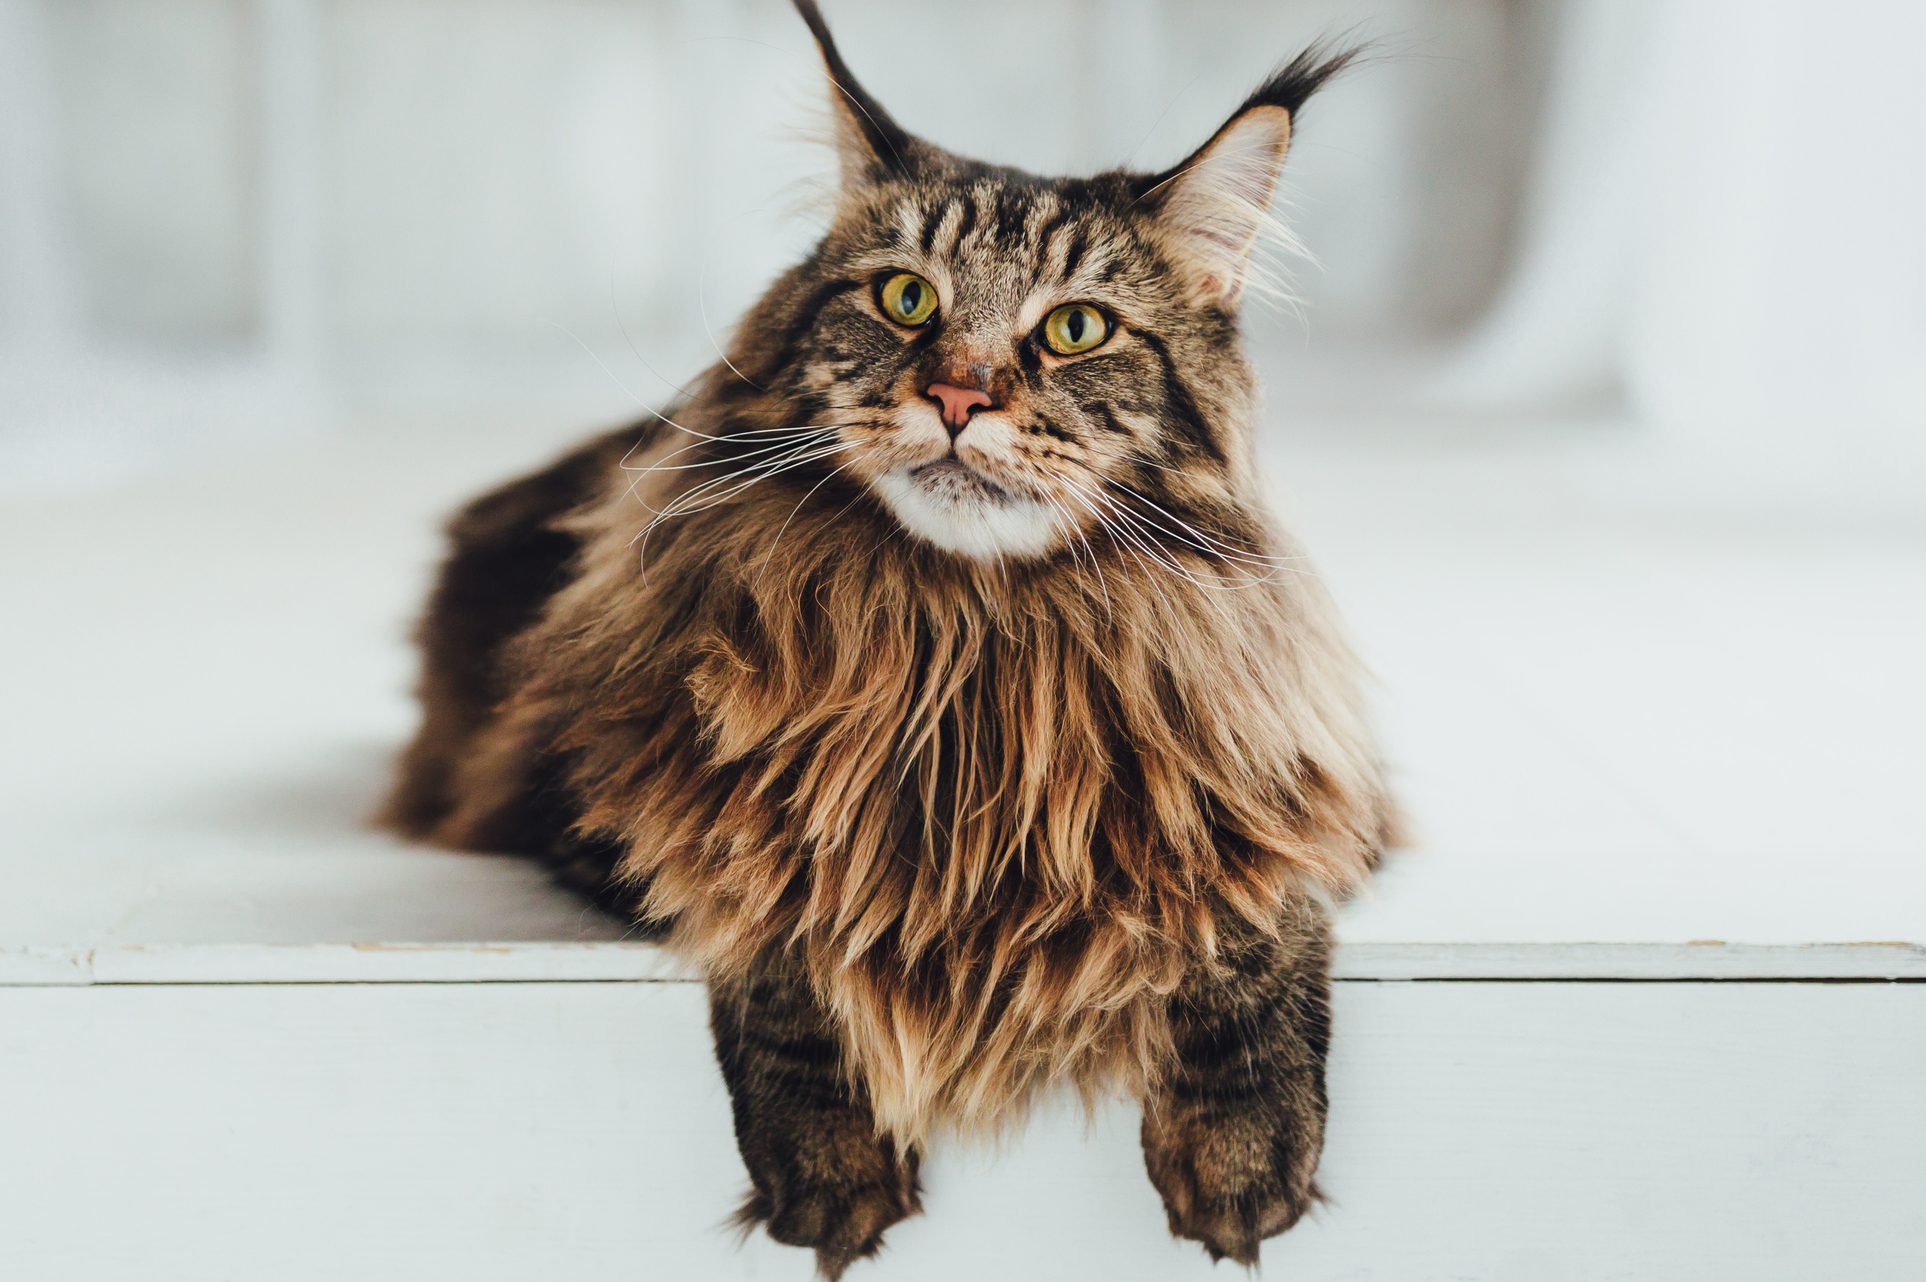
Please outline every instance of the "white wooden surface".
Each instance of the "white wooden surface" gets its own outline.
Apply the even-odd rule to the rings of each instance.
[[[1380,679],[1378,705],[1416,840],[1344,920],[1345,941],[1369,947],[1663,944],[1695,974],[1729,973],[1707,941],[1746,945],[1926,943],[1926,664],[1926,515],[1826,508],[1796,492],[1729,505],[1629,432],[1465,440],[1435,425],[1427,438],[1369,436],[1342,447],[1290,433],[1271,443],[1273,471]],[[0,967],[42,966],[17,959],[26,946],[72,956],[130,947],[609,940],[619,934],[518,862],[407,848],[365,828],[394,748],[410,726],[412,661],[402,639],[423,590],[440,514],[460,496],[556,449],[578,432],[462,425],[438,433],[406,424],[318,445],[241,450],[225,468],[0,507],[0,575],[9,595],[0,648],[6,724],[0,744]],[[1873,973],[1918,956],[1888,948]]]
[[[637,982],[695,980],[695,971],[651,943],[617,941],[524,941],[439,943],[125,945],[90,949],[22,947],[0,950],[0,984],[23,986],[126,986],[423,983]],[[1639,982],[1687,979],[1813,981],[1848,980],[1926,981],[1926,947],[1909,943],[1739,945],[1705,941],[1680,945],[1543,943],[1519,944],[1348,943],[1337,956],[1333,973],[1345,980],[1616,980]]]
[[[811,1275],[807,1257],[756,1238],[739,1249],[718,1224],[742,1189],[723,1091],[709,1057],[700,987],[686,983],[0,990],[0,1259],[6,1276],[36,1282],[337,1282],[345,1278],[797,1279]],[[1345,984],[1340,986],[1326,1182],[1334,1202],[1265,1252],[1266,1277],[1359,1281],[1916,1282],[1926,1251],[1926,1099],[1916,1087],[1926,1052],[1926,989],[1916,985]],[[893,1230],[887,1255],[863,1276],[961,1282],[989,1277],[1159,1282],[1222,1277],[1195,1248],[1170,1241],[1136,1149],[1134,1115],[1110,1109],[1091,1126],[1060,1106],[1000,1155],[943,1149],[929,1166],[926,1216]]]
[[[1273,465],[1378,674],[1388,743],[1419,841],[1344,918],[1326,1211],[1266,1252],[1270,1276],[1394,1281],[1917,1279],[1925,1254],[1926,860],[1921,860],[1926,569],[1919,514],[1832,508],[1809,486],[1725,507],[1634,438],[1518,439],[1285,441]],[[738,1251],[718,1226],[743,1182],[702,1025],[702,990],[677,963],[548,887],[529,864],[409,848],[365,828],[392,751],[411,721],[404,631],[432,555],[435,516],[458,496],[559,446],[568,436],[464,425],[459,432],[352,432],[330,445],[241,451],[223,468],[1,508],[0,937],[0,1278],[41,1280],[632,1277],[804,1278],[808,1261],[757,1239]],[[896,1232],[877,1278],[1206,1278],[1203,1255],[1168,1241],[1134,1147],[1134,1118],[1118,1108],[1091,1126],[1052,1110],[1004,1155],[939,1152],[930,1171],[929,1216]]]

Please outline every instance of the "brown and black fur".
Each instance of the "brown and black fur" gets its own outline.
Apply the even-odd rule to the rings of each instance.
[[[410,836],[469,851],[526,853],[549,862],[558,880],[621,917],[632,914],[635,895],[613,879],[622,852],[616,844],[574,831],[577,814],[563,780],[560,758],[532,761],[530,777],[506,805],[475,815],[460,814],[461,768],[491,724],[493,711],[510,693],[503,658],[509,642],[534,622],[580,550],[580,540],[554,523],[584,503],[628,450],[636,433],[625,430],[594,440],[533,475],[513,481],[469,503],[445,529],[453,549],[441,569],[417,638],[424,658],[418,693],[425,715],[400,765],[398,782],[380,817],[382,823]]]
[[[1350,657],[1320,584],[1265,512],[1251,463],[1254,390],[1236,330],[1251,243],[1302,103],[1345,59],[1306,54],[1265,84],[1204,148],[1166,172],[1049,180],[956,157],[904,132],[852,80],[812,3],[801,3],[835,83],[844,190],[829,232],[745,319],[727,357],[656,421],[605,437],[464,510],[422,633],[424,718],[387,815],[401,831],[453,847],[529,851],[666,937],[710,974],[713,1031],[753,1189],[742,1215],[782,1241],[814,1248],[827,1276],[875,1250],[888,1226],[919,1209],[919,1155],[933,1135],[1006,1128],[1040,1091],[1141,1097],[1146,1164],[1176,1233],[1243,1263],[1312,1204],[1325,1112],[1330,902],[1369,874],[1391,820]],[[1069,356],[1045,347],[1035,317],[1074,299],[1101,307],[1111,326],[1100,348]],[[944,300],[936,319],[910,329],[880,311],[879,282],[918,272]],[[965,380],[993,405],[963,426],[936,427],[924,386]],[[915,480],[933,459],[972,478],[947,509]]]

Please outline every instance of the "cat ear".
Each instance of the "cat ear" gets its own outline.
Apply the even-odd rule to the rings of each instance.
[[[1148,180],[1146,195],[1177,261],[1204,298],[1228,309],[1235,307],[1243,291],[1254,246],[1269,217],[1268,209],[1291,141],[1297,115],[1306,100],[1360,53],[1355,49],[1334,52],[1313,45],[1262,83],[1203,146],[1175,167]]]
[[[843,189],[847,192],[911,172],[933,150],[897,125],[885,109],[860,86],[843,59],[815,0],[792,0],[819,47],[830,83],[831,108],[835,123],[835,140]]]

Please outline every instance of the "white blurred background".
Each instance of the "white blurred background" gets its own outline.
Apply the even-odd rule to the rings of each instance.
[[[1252,318],[1275,421],[1313,434],[1397,424],[1382,445],[1452,442],[1504,430],[1638,432],[1685,483],[1904,516],[1917,507],[1926,405],[1926,76],[1926,7],[1901,0],[1184,0],[831,0],[828,9],[855,69],[905,124],[957,150],[1049,171],[1165,165],[1194,145],[1269,66],[1318,34],[1350,32],[1377,40],[1380,54],[1314,102],[1290,164],[1287,214],[1319,261],[1296,269],[1303,309]],[[524,422],[542,439],[634,415],[712,358],[711,341],[811,235],[810,185],[828,174],[819,68],[801,25],[779,0],[0,0],[0,488],[86,488],[318,432],[444,432],[467,421]]]

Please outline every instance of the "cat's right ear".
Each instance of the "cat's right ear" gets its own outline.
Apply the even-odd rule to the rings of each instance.
[[[1262,83],[1202,147],[1162,174],[1144,176],[1141,200],[1155,213],[1175,262],[1207,301],[1234,310],[1250,273],[1252,250],[1262,232],[1301,108],[1322,85],[1357,59],[1361,51],[1313,45]]]
[[[848,192],[907,175],[930,159],[933,149],[898,126],[886,110],[864,90],[846,65],[815,0],[792,0],[819,47],[830,83],[831,110],[835,123],[835,139],[843,191]]]

